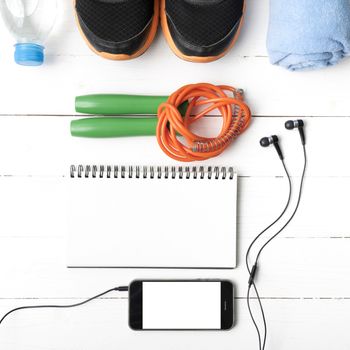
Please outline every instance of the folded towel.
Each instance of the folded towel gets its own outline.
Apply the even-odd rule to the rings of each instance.
[[[293,71],[297,70],[314,69],[336,64],[344,57],[350,54],[350,0],[270,0],[270,19],[267,43],[271,63],[281,66]]]

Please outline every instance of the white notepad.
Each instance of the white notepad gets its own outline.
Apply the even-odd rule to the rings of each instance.
[[[193,167],[83,166],[71,166],[69,178],[69,198],[68,267],[106,267],[129,268],[209,268],[224,269],[236,267],[236,222],[237,176],[232,167]]]

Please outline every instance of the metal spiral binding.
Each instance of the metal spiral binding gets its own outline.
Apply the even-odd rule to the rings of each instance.
[[[208,167],[200,166],[187,167],[179,166],[167,166],[163,167],[159,166],[127,166],[99,165],[101,166],[93,165],[77,165],[79,166],[72,165],[70,168],[70,178],[119,178],[123,179],[128,178],[160,179],[164,178],[165,179],[207,179],[211,180],[213,179],[217,180],[221,179],[223,180],[227,179],[232,180],[235,176],[235,172],[233,167],[206,166]]]

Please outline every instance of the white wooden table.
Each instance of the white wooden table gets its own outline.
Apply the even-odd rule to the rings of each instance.
[[[309,165],[302,204],[295,220],[282,236],[271,245],[263,256],[258,280],[269,323],[268,350],[319,349],[349,350],[350,344],[350,231],[349,222],[350,168],[348,159],[350,120],[350,59],[333,68],[315,72],[291,73],[269,65],[265,45],[268,14],[268,0],[248,0],[247,18],[242,34],[234,50],[222,60],[204,66],[183,62],[174,56],[160,33],[150,50],[139,59],[128,62],[113,62],[104,60],[91,53],[79,35],[73,20],[71,1],[62,0],[59,20],[47,48],[47,63],[38,69],[15,66],[12,57],[12,40],[0,26],[0,309],[1,314],[14,307],[27,304],[76,302],[114,286],[128,284],[133,278],[230,278],[237,286],[237,326],[229,332],[169,332],[163,333],[133,332],[127,326],[127,298],[122,294],[116,294],[77,309],[24,311],[9,318],[0,328],[0,350],[49,350],[144,349],[257,349],[256,335],[248,317],[245,298],[248,277],[243,262],[245,250],[254,235],[278,214],[285,200],[287,187],[275,150],[259,148],[259,138],[275,133],[280,135],[288,166],[297,182],[303,163],[298,133],[285,131],[284,124],[288,116],[305,118],[308,143]],[[113,92],[120,93],[167,94],[187,83],[200,81],[231,84],[243,88],[254,115],[251,127],[224,155],[209,162],[213,164],[234,165],[240,174],[239,209],[239,267],[233,271],[101,270],[67,269],[65,263],[65,199],[59,185],[70,163],[169,164],[169,160],[162,154],[153,138],[98,140],[72,139],[69,134],[69,122],[78,116],[74,114],[74,97],[79,94]],[[221,121],[214,116],[201,125],[204,132]]]

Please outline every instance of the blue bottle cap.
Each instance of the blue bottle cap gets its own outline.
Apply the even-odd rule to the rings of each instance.
[[[40,45],[36,44],[28,43],[20,43],[15,45],[15,51],[14,58],[16,63],[20,65],[29,66],[38,66],[44,63],[44,47]]]

